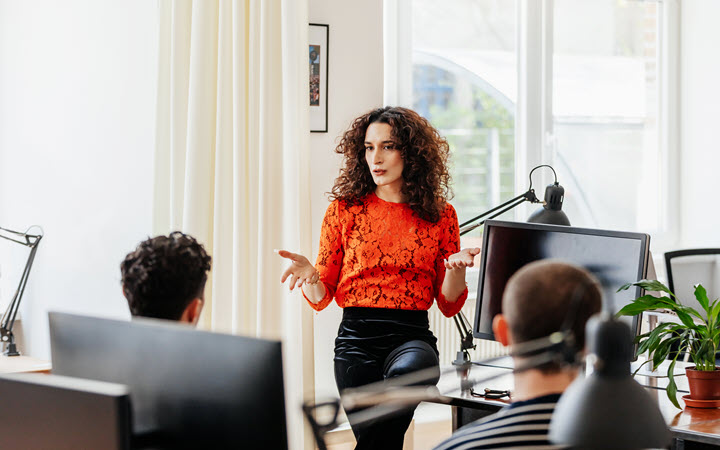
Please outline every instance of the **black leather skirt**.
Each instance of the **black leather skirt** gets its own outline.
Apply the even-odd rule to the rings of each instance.
[[[337,386],[340,391],[430,368],[436,368],[435,378],[422,383],[430,385],[435,384],[439,378],[437,340],[430,330],[427,311],[413,311],[372,308],[348,307],[344,311],[335,344],[334,370]],[[359,426],[355,424],[350,415],[350,423],[357,441],[356,449],[402,449],[404,433],[412,419],[414,407],[398,415],[366,425]]]
[[[427,343],[434,350],[436,357],[439,353],[436,346],[437,340],[429,328],[428,311],[386,309],[381,308],[347,307],[343,312],[343,317],[338,330],[338,335],[335,341],[335,359],[353,355],[378,360],[383,360],[396,348],[410,341],[419,340]]]
[[[359,386],[402,374],[438,365],[437,339],[430,330],[427,311],[395,310],[376,308],[347,307],[344,311],[335,342],[335,353],[334,360],[336,382],[339,390]]]

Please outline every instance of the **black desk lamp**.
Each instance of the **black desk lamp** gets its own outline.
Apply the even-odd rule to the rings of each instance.
[[[633,335],[629,327],[606,312],[589,320],[586,326],[589,353],[595,356],[594,372],[588,376],[576,379],[566,390],[558,402],[551,420],[549,437],[552,442],[579,448],[612,448],[625,449],[648,448],[665,448],[670,440],[670,433],[656,404],[641,385],[634,380],[630,373]]]
[[[562,210],[562,206],[564,198],[564,189],[558,182],[555,170],[549,165],[540,165],[535,167],[530,171],[529,178],[529,188],[526,192],[467,221],[460,225],[460,234],[461,236],[483,225],[486,221],[494,218],[512,209],[526,201],[533,203],[542,203],[543,207],[535,212],[528,218],[528,222],[549,224],[564,225],[569,226],[570,222],[566,215]],[[542,202],[536,197],[535,191],[532,186],[532,175],[534,171],[542,167],[546,167],[553,171],[554,177],[554,183],[546,187],[544,199]]]
[[[30,252],[17,289],[14,296],[8,306],[0,321],[0,343],[7,344],[7,348],[4,354],[8,356],[19,356],[20,354],[17,349],[14,338],[13,328],[19,307],[27,282],[29,275],[37,250],[38,245],[43,236],[42,228],[40,234],[34,235],[28,233],[29,229],[24,232],[19,232],[10,230],[0,227],[0,238],[11,241],[30,248]]]
[[[564,198],[564,188],[558,183],[556,171],[549,165],[538,165],[531,170],[529,176],[529,189],[524,193],[467,221],[460,225],[460,236],[464,235],[481,226],[488,220],[492,219],[506,212],[527,201],[534,203],[542,203],[544,206],[530,215],[527,222],[570,226],[570,221],[562,210],[562,206]],[[470,350],[475,348],[473,341],[473,334],[466,316],[461,311],[452,317],[461,337],[461,348],[453,362],[454,365],[460,366],[470,363]],[[554,173],[554,183],[546,187],[544,201],[538,200],[532,185],[532,172],[542,167],[548,167]]]

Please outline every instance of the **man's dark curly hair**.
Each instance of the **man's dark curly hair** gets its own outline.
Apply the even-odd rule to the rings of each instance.
[[[167,236],[159,236],[147,239],[139,244],[135,250],[128,254],[121,264],[122,286],[132,314],[138,316],[175,320],[180,319],[184,310],[194,298],[203,298],[205,285],[207,280],[207,273],[211,268],[211,258],[200,243],[191,236],[177,231]]]
[[[408,205],[421,218],[434,223],[439,220],[440,216],[452,194],[449,186],[450,176],[448,168],[449,144],[427,120],[412,110],[400,107],[385,107],[373,110],[357,118],[345,133],[334,152],[343,155],[343,165],[332,189],[330,200],[340,199],[357,205],[362,198],[375,191],[376,187],[365,158],[365,137],[368,126],[373,123],[384,123],[390,125],[397,149],[401,152],[404,165],[402,176],[404,181],[402,192],[408,200]]]

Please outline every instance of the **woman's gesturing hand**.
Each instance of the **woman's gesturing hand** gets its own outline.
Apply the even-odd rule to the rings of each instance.
[[[289,285],[291,292],[296,286],[300,287],[305,284],[315,285],[319,280],[319,273],[305,256],[284,250],[277,250],[276,252],[282,257],[291,260],[291,264],[283,273],[281,279],[281,283],[284,283],[290,276],[290,281]]]
[[[477,248],[468,248],[461,250],[461,251],[450,256],[444,262],[446,270],[463,269],[467,267],[473,267],[474,263],[474,257],[480,253],[481,249],[476,247]]]

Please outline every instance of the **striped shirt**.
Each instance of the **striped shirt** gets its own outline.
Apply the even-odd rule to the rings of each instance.
[[[548,438],[549,428],[551,417],[560,394],[551,394],[526,401],[515,402],[497,413],[481,419],[459,429],[449,438],[436,447],[435,450],[448,450],[500,448],[555,449],[562,448],[551,444]]]

